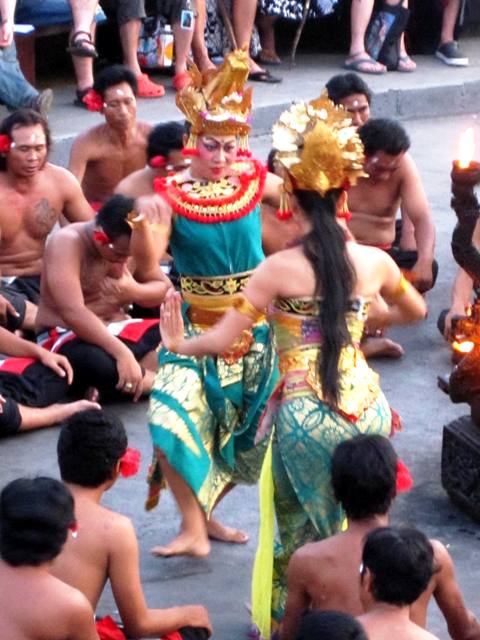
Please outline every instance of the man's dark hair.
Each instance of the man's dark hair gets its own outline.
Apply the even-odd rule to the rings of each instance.
[[[128,441],[123,423],[116,415],[100,410],[87,410],[73,415],[63,424],[57,444],[57,454],[61,477],[64,482],[87,487],[97,487],[111,479],[116,465],[127,449]]]
[[[339,444],[333,452],[331,471],[333,488],[336,499],[343,507],[349,519],[356,520],[386,514],[396,494],[396,476],[397,456],[389,440],[385,437],[378,435],[359,435]]]
[[[414,602],[425,590],[436,569],[434,563],[434,554],[433,549],[427,537],[417,529],[397,527],[384,527],[376,529],[368,534],[366,538],[362,556],[363,570],[369,569],[372,577],[372,594],[376,602],[383,602],[399,606],[407,606]]]
[[[93,88],[103,99],[106,89],[124,82],[130,86],[135,96],[137,96],[138,90],[138,85],[137,80],[133,72],[124,65],[116,64],[102,70],[95,78]]]
[[[369,105],[371,105],[372,93],[366,82],[359,76],[352,72],[348,73],[335,75],[326,83],[326,87],[329,97],[334,103],[338,105],[342,99],[354,94],[364,94]]]
[[[312,611],[303,616],[300,624],[300,628],[295,640],[367,640],[367,636],[361,624],[353,617],[346,613],[331,611]]]
[[[372,156],[380,150],[389,155],[395,156],[407,151],[410,146],[410,140],[404,128],[397,122],[391,119],[375,118],[367,121],[364,125],[359,128],[358,132],[364,146],[366,156]]]
[[[126,236],[130,237],[132,230],[127,221],[128,213],[134,209],[134,199],[120,194],[116,194],[108,199],[102,206],[98,212],[95,219],[97,224],[104,230],[111,240],[115,240],[122,236]]]
[[[0,125],[0,135],[8,135],[11,139],[12,135],[12,131],[17,128],[32,126],[37,124],[41,125],[45,135],[46,140],[47,152],[50,151],[52,143],[50,131],[47,121],[40,113],[32,109],[22,108],[13,112],[2,121]],[[0,154],[0,171],[6,171],[6,157]]]
[[[75,521],[73,499],[68,489],[59,481],[49,477],[38,477],[33,479],[27,478],[19,478],[6,485],[0,495],[0,556],[10,566],[37,566],[50,561],[59,554],[66,540],[69,528]]]
[[[167,157],[170,152],[176,150],[182,150],[183,146],[183,138],[186,132],[184,125],[177,122],[173,121],[159,124],[151,131],[148,137],[147,150],[147,157],[149,160],[158,155]]]

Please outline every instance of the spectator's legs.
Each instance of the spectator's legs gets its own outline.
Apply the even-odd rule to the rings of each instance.
[[[403,33],[401,37],[400,44],[400,60],[398,66],[398,71],[405,71],[407,72],[416,70],[416,64],[410,57],[406,51],[405,44],[405,34]],[[386,4],[391,5],[395,5],[399,3],[395,0],[386,0]],[[408,0],[404,1],[403,6],[408,7]]]
[[[249,47],[257,8],[257,0],[233,0],[232,13],[232,23],[238,47],[241,48],[246,46]],[[254,61],[250,58],[249,60],[250,72],[255,73],[262,71],[261,67]]]
[[[453,66],[467,66],[469,63],[469,59],[459,48],[458,44],[454,39],[454,34],[456,22],[461,5],[461,0],[448,0],[444,8],[441,36],[439,47],[436,52],[436,56],[442,60],[446,64]]]
[[[209,58],[205,38],[206,12],[206,7],[205,0],[196,0],[196,8],[197,14],[192,41],[192,49],[194,60],[198,68],[202,71],[215,68],[215,66]]]
[[[83,55],[88,56],[89,51],[93,57],[96,57],[95,47],[93,43],[93,37],[92,26],[94,22],[95,11],[98,4],[98,0],[69,0],[73,18],[73,27],[70,38],[74,42],[78,41],[80,48],[84,51]],[[90,34],[90,42],[88,39],[88,34]],[[78,38],[76,37],[78,33]]]
[[[275,24],[277,20],[277,16],[260,15],[257,18],[257,25],[259,33],[261,46],[261,52],[259,61],[265,64],[273,63],[274,64],[281,62],[276,50],[275,35]]]
[[[9,109],[31,106],[37,97],[38,93],[33,86],[30,85],[22,74],[18,61],[14,41],[9,47],[0,47],[0,102],[4,103]]]
[[[187,69],[187,59],[191,48],[193,35],[194,31],[192,30],[182,28],[180,22],[175,22],[172,27],[175,43],[175,73],[176,77],[180,77],[180,74],[184,74]]]
[[[443,16],[440,44],[443,44],[454,40],[454,31],[457,18],[460,8],[461,0],[448,0],[448,1],[444,9]]]
[[[141,24],[141,20],[130,20],[120,25],[119,26],[119,32],[122,49],[124,65],[128,67],[133,72],[135,76],[141,75],[141,70],[138,63],[137,54],[137,48]]]
[[[359,72],[368,73],[381,73],[386,71],[386,67],[380,63],[370,58],[365,49],[365,35],[373,10],[374,0],[352,0],[350,20],[351,20],[351,40],[349,54],[345,64],[346,67]]]
[[[128,67],[135,75],[138,83],[138,97],[143,98],[154,98],[163,96],[165,92],[163,85],[153,83],[149,78],[147,74],[143,74],[139,65],[137,55],[138,43],[142,19],[145,18],[145,11],[144,0],[119,0],[116,2],[117,10],[117,21],[119,25],[119,32],[122,49],[124,65]]]

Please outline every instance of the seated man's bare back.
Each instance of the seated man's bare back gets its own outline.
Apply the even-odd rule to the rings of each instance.
[[[69,528],[75,524],[74,505],[70,492],[57,479],[38,477],[34,479],[20,478],[9,483],[0,494],[0,524],[2,531],[2,550],[0,564],[0,591],[2,595],[2,606],[0,610],[0,626],[2,638],[16,640],[99,640],[94,625],[92,608],[83,594],[49,573],[50,563],[57,556],[69,534]]]
[[[61,475],[75,498],[76,515],[79,525],[78,539],[69,541],[54,562],[51,569],[52,574],[81,591],[95,610],[106,582],[110,581],[119,613],[127,634],[131,637],[158,637],[186,626],[197,627],[210,631],[210,623],[206,609],[199,605],[178,606],[165,609],[149,609],[146,604],[141,584],[139,568],[139,548],[133,525],[127,517],[104,507],[100,503],[104,493],[114,485],[119,475],[124,473],[124,455],[127,448],[127,435],[119,418],[111,414],[90,411],[79,414],[64,425],[58,442],[58,459]]]

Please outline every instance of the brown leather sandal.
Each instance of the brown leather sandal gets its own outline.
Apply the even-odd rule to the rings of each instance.
[[[69,45],[66,50],[69,53],[73,56],[84,57],[97,58],[98,54],[94,45],[90,32],[79,30],[74,33],[69,41]]]

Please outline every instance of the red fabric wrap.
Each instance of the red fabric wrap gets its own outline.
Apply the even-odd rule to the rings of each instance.
[[[123,632],[118,626],[115,622],[110,616],[106,616],[100,620],[96,621],[96,629],[99,636],[100,640],[126,640],[126,637]]]
[[[174,631],[162,637],[160,640],[183,640],[181,635],[178,631]]]
[[[12,373],[20,375],[25,371],[27,367],[37,361],[33,358],[26,358],[15,357],[4,360],[0,365],[0,372]]]
[[[139,341],[143,336],[151,327],[155,325],[159,325],[159,320],[154,318],[152,319],[144,319],[140,322],[131,322],[125,327],[120,332],[117,337],[125,339],[135,343]]]

